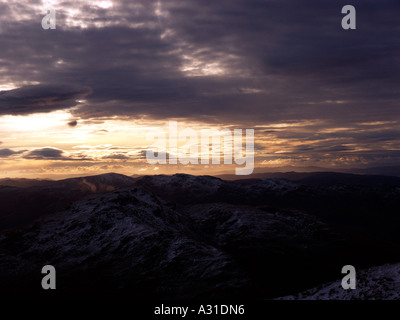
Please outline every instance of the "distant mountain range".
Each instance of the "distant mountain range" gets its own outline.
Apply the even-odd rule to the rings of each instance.
[[[395,177],[329,173],[285,173],[285,179],[276,174],[268,178],[248,179],[230,181],[210,176],[194,176],[183,174],[130,177],[114,173],[56,181],[40,180],[5,180],[0,184],[0,221],[0,296],[46,298],[50,294],[40,288],[40,268],[47,263],[57,268],[58,289],[53,293],[55,298],[185,298],[242,298],[265,299],[283,297],[290,299],[329,297],[322,288],[331,288],[330,282],[341,277],[341,266],[351,264],[366,270],[371,267],[392,263],[395,269],[399,261],[400,237],[400,177]],[[376,297],[391,298],[374,291],[371,283],[369,296],[354,295],[357,299]],[[387,282],[388,287],[396,280],[392,276]],[[314,291],[305,291],[314,287]]]
[[[49,180],[32,179],[18,178],[2,178],[4,179],[0,179],[0,186],[7,186],[24,188],[28,187],[37,186],[44,186],[52,184],[55,181]]]
[[[111,173],[97,176],[78,178],[73,178],[59,181],[41,180],[17,179],[8,179],[0,180],[0,202],[1,206],[0,217],[0,229],[9,228],[31,222],[41,216],[53,213],[66,208],[73,202],[93,193],[102,193],[112,191],[116,189],[132,185],[135,179],[122,175]]]
[[[364,175],[387,176],[400,177],[400,166],[390,166],[388,167],[374,167],[359,169],[361,168],[343,169],[339,169],[335,171],[329,170],[325,168],[313,167],[306,167],[299,170],[299,168],[284,167],[280,168],[272,168],[268,171],[261,169],[256,170],[250,177],[251,179],[258,178],[279,178],[291,180],[297,180],[318,174],[341,174]],[[220,174],[216,176],[225,180],[229,180],[248,179],[248,176],[239,176],[231,174]]]

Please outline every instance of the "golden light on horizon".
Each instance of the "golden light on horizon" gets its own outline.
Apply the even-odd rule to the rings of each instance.
[[[83,119],[75,117],[72,110],[65,110],[21,116],[0,116],[0,134],[1,148],[4,152],[3,157],[0,153],[0,177],[63,178],[74,176],[94,175],[100,173],[115,172],[129,175],[136,174],[169,174],[179,172],[195,174],[216,174],[234,170],[234,165],[163,165],[151,166],[144,157],[144,153],[155,142],[147,139],[147,134],[152,131],[165,131],[172,139],[178,139],[180,134],[168,133],[168,121],[139,118],[134,120],[123,117],[112,117],[104,119]],[[313,163],[316,153],[320,153],[319,165],[333,166],[349,165],[358,161],[356,152],[366,152],[372,150],[370,146],[358,144],[345,138],[333,136],[320,138],[318,134],[337,134],[353,132],[352,127],[330,127],[320,128],[316,127],[322,121],[279,122],[262,125],[255,125],[257,147],[255,155],[257,168],[272,168],[296,166]],[[230,130],[238,127],[232,124],[226,125],[183,120],[178,122],[178,129],[191,128],[200,135],[201,129]],[[180,140],[177,147],[185,146],[198,151],[194,154],[199,160],[202,156],[200,143]],[[325,145],[341,145],[346,149],[333,160],[329,148],[325,151]],[[302,139],[298,132],[307,135],[316,134],[314,139]],[[217,148],[223,160],[225,144],[223,144]],[[171,155],[180,157],[182,153],[165,149]],[[371,126],[371,132],[376,130],[375,126]],[[358,127],[358,132],[366,130]]]
[[[4,131],[13,132],[33,132],[47,130],[60,126],[65,124],[71,116],[70,112],[61,111],[56,111],[49,113],[40,113],[29,115],[6,115],[0,117],[0,130]]]

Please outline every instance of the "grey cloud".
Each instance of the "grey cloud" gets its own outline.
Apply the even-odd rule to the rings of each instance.
[[[1,47],[6,49],[0,54],[6,60],[7,76],[16,81],[32,73],[32,81],[78,83],[94,89],[86,104],[76,111],[76,115],[85,118],[109,117],[117,115],[134,117],[145,115],[160,119],[175,117],[213,121],[252,122],[270,120],[323,118],[341,121],[349,119],[376,117],[375,106],[380,105],[379,117],[386,119],[395,112],[399,95],[396,84],[399,71],[397,38],[394,31],[399,29],[397,2],[388,0],[383,7],[371,1],[356,1],[355,5],[360,13],[370,19],[360,19],[361,26],[356,32],[346,32],[340,27],[341,5],[332,1],[324,2],[313,0],[284,0],[280,2],[252,0],[220,1],[211,2],[171,0],[161,2],[163,9],[169,13],[169,17],[156,17],[154,13],[157,1],[139,1],[140,10],[128,1],[115,1],[113,10],[107,10],[86,6],[85,11],[97,17],[99,22],[112,22],[111,16],[121,24],[102,28],[90,28],[82,30],[64,28],[45,35],[26,26],[8,31],[11,37],[0,40]],[[189,77],[181,70],[187,55],[205,63],[220,62],[232,75],[216,75]],[[334,106],[321,102],[327,100],[344,100],[352,102]],[[243,87],[262,90],[257,93],[243,93]],[[19,66],[28,60],[31,62],[21,75]],[[143,23],[145,27],[131,28],[129,23]],[[161,35],[167,30],[171,30],[171,34],[162,39]],[[63,11],[59,23],[63,23]],[[385,17],[383,23],[378,16]],[[314,101],[322,101],[310,105]]]
[[[85,97],[92,91],[86,87],[82,87],[74,85],[31,85],[12,90],[0,92],[0,114],[18,115],[42,112],[48,112],[61,109],[69,108],[77,105],[76,99]]]
[[[254,145],[254,149],[258,151],[259,150],[266,150],[266,147],[258,143],[255,143]]]
[[[147,150],[141,150],[137,152],[137,157],[138,159],[142,159],[142,160],[147,158]]]
[[[45,148],[41,148],[35,149],[25,153],[22,157],[26,159],[41,160],[52,160],[75,161],[92,161],[93,159],[85,157],[85,156],[79,153],[75,153],[74,156],[67,155],[63,150],[55,148],[49,147],[43,147]]]
[[[350,147],[342,145],[324,145],[316,144],[314,145],[304,145],[294,148],[290,153],[298,154],[311,153],[327,153],[336,152],[334,153],[341,152],[352,151],[355,149]]]
[[[74,127],[77,126],[78,123],[77,120],[74,120],[67,123],[70,127]]]
[[[203,119],[210,117],[232,121],[244,121],[318,118],[337,119],[363,117],[373,114],[377,104],[382,105],[379,116],[385,118],[392,114],[397,100],[399,95],[394,81],[397,77],[397,43],[394,36],[388,36],[392,27],[398,28],[397,16],[383,8],[377,11],[388,16],[390,23],[375,25],[364,22],[364,28],[357,32],[344,34],[340,26],[340,6],[334,2],[307,1],[281,1],[277,2],[243,1],[209,3],[205,6],[199,1],[168,1],[164,3],[171,16],[164,24],[175,32],[163,49],[177,48],[186,54],[207,62],[220,61],[225,62],[224,57],[235,54],[238,58],[227,67],[248,72],[248,76],[219,77],[213,76],[190,78],[176,71],[182,62],[181,56],[148,52],[146,58],[138,57],[146,67],[148,59],[156,63],[147,70],[142,70],[136,65],[130,68],[145,77],[139,79],[123,75],[124,81],[129,77],[132,81],[123,82],[114,92],[121,99],[115,103],[110,100],[110,88],[103,90],[101,100],[108,100],[103,106],[89,105],[79,111],[84,116],[97,116],[108,113],[110,109],[122,115],[149,114],[156,118],[181,117]],[[243,95],[240,91],[243,86],[248,87],[249,83],[254,87],[265,89],[266,93]],[[308,101],[345,100],[351,102],[333,107],[323,102],[307,106]],[[360,10],[370,14],[377,8],[369,1],[359,4]],[[147,32],[154,45],[159,41],[152,32]],[[148,51],[150,43],[142,43],[141,51]],[[127,88],[127,83],[135,84],[131,89]],[[295,25],[297,28],[288,28],[288,24]]]
[[[324,141],[327,139],[331,139],[338,138],[347,139],[348,141],[352,140],[361,142],[366,141],[397,140],[400,136],[400,130],[387,131],[385,130],[374,132],[359,132],[358,129],[350,129],[346,131],[327,133],[312,132],[310,131],[303,132],[300,130],[281,131],[274,134],[277,137],[281,139],[287,139],[307,141],[316,140]]]
[[[6,148],[7,149],[0,149],[0,157],[8,157],[12,155],[23,153],[25,151],[14,151],[10,149]]]
[[[38,160],[43,159],[56,160],[60,160],[65,159],[64,155],[63,157],[64,151],[59,149],[53,148],[41,148],[39,149],[32,150],[25,154],[24,157],[26,159],[36,159]]]
[[[102,159],[109,159],[122,160],[126,160],[131,158],[123,154],[112,154],[107,156],[102,157]]]

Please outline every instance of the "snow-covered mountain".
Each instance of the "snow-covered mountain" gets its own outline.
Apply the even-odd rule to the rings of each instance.
[[[301,212],[287,210],[270,212],[264,208],[227,204],[200,204],[177,209],[172,205],[142,187],[134,186],[101,194],[94,194],[87,198],[76,202],[67,210],[44,217],[27,227],[0,234],[0,295],[16,296],[31,294],[43,294],[35,283],[40,269],[45,264],[54,265],[57,269],[59,287],[57,294],[61,296],[132,297],[150,298],[161,297],[179,298],[240,297],[244,292],[250,297],[271,296],[276,285],[271,275],[278,270],[287,269],[302,253],[317,258],[322,246],[329,252],[339,249],[343,244],[343,238],[317,219]],[[309,262],[305,265],[298,261],[299,268],[307,270]]]
[[[92,295],[110,295],[123,292],[129,297],[166,296],[173,294],[176,298],[183,294],[188,297],[200,295],[204,289],[212,287],[214,278],[222,278],[217,284],[224,290],[237,288],[242,280],[238,270],[232,264],[231,258],[223,252],[203,242],[196,241],[192,236],[187,218],[169,208],[158,198],[139,188],[133,188],[106,194],[100,197],[96,196],[76,203],[68,210],[44,218],[26,229],[5,234],[0,239],[0,264],[2,287],[12,291],[20,277],[24,279],[35,273],[43,265],[50,264],[55,266],[60,277],[60,292],[68,295],[74,291]],[[218,288],[213,293],[218,294]]]
[[[400,203],[397,184],[359,185],[329,183],[325,186],[312,186],[281,179],[251,179],[236,181],[225,181],[214,177],[177,174],[172,176],[145,176],[136,179],[116,174],[61,180],[49,185],[24,188],[4,187],[0,189],[1,207],[0,222],[14,222],[13,228],[0,232],[0,296],[22,297],[47,297],[40,285],[41,267],[49,263],[57,268],[57,297],[174,298],[247,298],[268,299],[292,295],[341,277],[340,268],[347,263],[364,267],[397,262],[400,242],[398,207]],[[364,298],[380,297],[376,294],[358,296]],[[363,283],[360,277],[360,291]],[[318,297],[308,293],[311,298]]]
[[[400,300],[400,264],[390,264],[371,268],[357,272],[356,289],[352,290],[353,289],[344,290],[341,285],[341,280],[321,285],[317,287],[300,293],[296,295],[288,296],[277,299],[280,300]]]

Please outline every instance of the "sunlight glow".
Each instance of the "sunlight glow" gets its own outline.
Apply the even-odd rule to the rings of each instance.
[[[191,77],[201,76],[205,76],[224,75],[226,72],[219,62],[207,63],[199,60],[195,58],[184,55],[183,57],[185,62],[181,68],[181,71],[185,73]]]
[[[57,126],[61,125],[65,125],[65,123],[71,116],[68,112],[62,111],[57,111],[52,113],[44,114],[36,114],[25,116],[16,116],[8,115],[0,117],[0,132],[11,132],[15,131],[20,132],[35,132],[44,130],[48,130]]]

